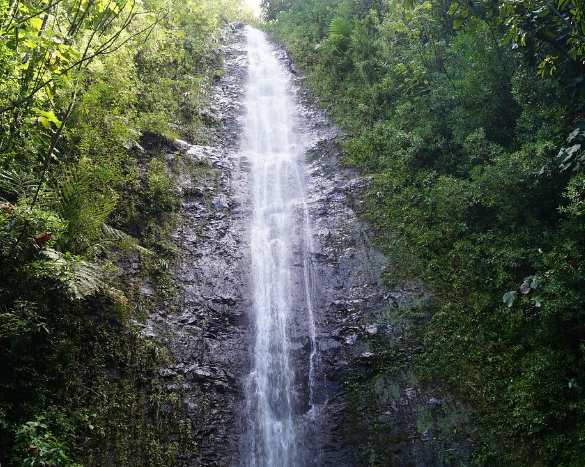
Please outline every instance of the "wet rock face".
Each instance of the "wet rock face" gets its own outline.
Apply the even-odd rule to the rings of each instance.
[[[431,467],[452,465],[463,456],[461,445],[446,441],[439,428],[450,430],[447,414],[463,408],[423,388],[406,364],[392,371],[380,370],[380,355],[395,352],[405,354],[417,352],[402,345],[407,324],[408,306],[421,290],[388,290],[380,285],[380,274],[389,267],[385,258],[370,246],[371,230],[358,218],[360,195],[369,182],[354,171],[339,167],[338,139],[343,136],[301,86],[302,80],[283,51],[279,57],[288,68],[299,110],[298,122],[306,149],[306,193],[312,232],[311,241],[299,240],[294,250],[310,249],[311,267],[310,277],[316,329],[315,382],[310,390],[308,370],[311,347],[309,340],[307,306],[299,287],[291,333],[298,399],[299,451],[304,453],[300,466],[311,467],[370,465],[370,459],[385,459],[382,465]],[[241,43],[242,30],[232,30],[233,41],[224,47],[226,74],[214,86],[212,103],[206,113],[223,128],[208,146],[195,146],[181,140],[174,143],[189,164],[180,177],[180,188],[183,195],[182,221],[173,238],[181,253],[173,275],[181,290],[176,299],[177,314],[161,310],[150,317],[146,332],[165,340],[174,363],[160,371],[159,377],[168,382],[167,389],[183,400],[198,448],[181,454],[178,466],[240,466],[241,435],[244,430],[244,381],[250,370],[252,341],[251,298],[249,282],[250,244],[248,225],[250,213],[249,173],[250,161],[238,154],[247,59]],[[352,386],[357,379],[369,389],[358,396]],[[303,284],[303,267],[296,267],[293,280]],[[308,403],[311,389],[313,394],[313,407]],[[374,433],[374,425],[384,429]]]
[[[325,111],[316,108],[309,95],[297,84],[295,90],[299,101],[306,147],[308,204],[312,227],[312,278],[317,336],[317,356],[314,412],[306,415],[304,439],[307,454],[305,466],[361,466],[359,454],[346,438],[347,419],[346,414],[347,395],[346,382],[357,362],[366,366],[373,354],[364,350],[358,343],[366,335],[384,334],[391,339],[395,330],[364,322],[364,311],[385,305],[383,291],[379,284],[379,274],[386,265],[385,259],[369,246],[369,229],[359,219],[355,209],[359,206],[359,195],[368,182],[354,171],[340,168],[337,138],[344,136],[328,119]]]
[[[248,351],[250,340],[246,311],[249,307],[247,251],[248,235],[246,225],[247,172],[237,157],[237,142],[243,86],[246,76],[246,59],[241,43],[242,31],[233,28],[232,39],[223,49],[226,76],[213,85],[213,96],[205,115],[221,125],[208,146],[197,146],[184,141],[175,141],[174,145],[180,154],[170,152],[166,157],[170,165],[177,156],[183,163],[179,179],[182,196],[181,222],[173,235],[173,243],[179,248],[179,259],[172,275],[180,290],[175,299],[175,313],[163,309],[150,316],[146,332],[164,340],[174,365],[160,370],[159,377],[167,382],[167,392],[181,398],[191,424],[195,448],[181,454],[177,465],[198,466],[233,466],[238,456],[239,415],[242,411],[243,395],[242,382],[249,369]]]

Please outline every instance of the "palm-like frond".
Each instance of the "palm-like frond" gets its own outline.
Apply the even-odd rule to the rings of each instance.
[[[116,193],[112,190],[97,191],[93,186],[87,166],[82,162],[76,167],[69,169],[62,178],[58,192],[57,210],[62,218],[67,221],[68,226],[61,239],[61,248],[78,253],[88,250],[94,243],[99,242],[102,236],[101,226],[115,207],[117,199]]]
[[[136,251],[143,254],[152,254],[152,251],[139,245],[138,240],[122,231],[111,226],[105,223],[101,223],[100,230],[102,234],[103,241],[101,242],[104,246],[114,244],[123,250]]]
[[[70,295],[74,298],[81,299],[103,290],[107,288],[104,278],[104,270],[97,264],[81,260],[75,257],[65,256],[60,252],[51,248],[47,248],[42,251],[44,256],[51,260],[56,267],[57,279],[65,285]]]
[[[336,17],[331,20],[329,27],[329,36],[321,43],[315,45],[315,50],[320,50],[321,48],[326,47],[337,49],[342,52],[346,49],[350,42],[352,32],[354,27],[352,22],[342,17]]]
[[[119,290],[108,285],[105,271],[101,265],[97,263],[93,263],[68,254],[64,254],[56,250],[49,248],[45,248],[42,252],[44,256],[51,260],[54,266],[54,278],[64,284],[69,295],[75,299],[82,299],[97,293],[101,292],[106,294],[119,302],[125,303],[126,299],[123,293]]]
[[[33,174],[29,172],[20,172],[13,170],[2,170],[0,173],[0,200],[5,201],[23,201],[27,198],[32,197],[38,188],[39,182],[38,178]],[[39,194],[41,199],[52,198],[54,193],[50,188],[46,187],[41,189]]]
[[[340,36],[346,38],[350,38],[351,34],[353,30],[353,26],[352,22],[344,18],[338,17],[334,17],[329,26],[329,36]]]

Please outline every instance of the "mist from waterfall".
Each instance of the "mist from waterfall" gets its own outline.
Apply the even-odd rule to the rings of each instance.
[[[295,129],[295,103],[290,91],[290,80],[263,33],[249,27],[246,32],[249,66],[241,154],[251,162],[252,198],[251,247],[251,288],[253,296],[252,320],[254,327],[253,349],[251,371],[246,383],[247,406],[245,415],[247,427],[245,450],[242,454],[242,465],[249,467],[295,467],[301,464],[302,453],[298,452],[298,429],[295,425],[295,414],[300,406],[313,406],[313,384],[316,347],[312,299],[309,217],[305,198],[303,150],[300,136]],[[291,332],[295,297],[301,293],[307,318],[310,353],[306,366],[306,376],[309,382],[308,395],[299,394],[291,351]],[[303,285],[299,286],[292,277],[299,262],[302,267]],[[307,397],[308,401],[299,401],[299,397]]]

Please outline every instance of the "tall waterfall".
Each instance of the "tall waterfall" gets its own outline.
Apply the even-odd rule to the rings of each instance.
[[[240,153],[252,162],[251,287],[253,298],[254,343],[251,372],[246,385],[248,434],[242,463],[247,467],[295,467],[301,464],[295,421],[300,406],[313,406],[314,359],[316,347],[312,305],[309,223],[303,183],[303,150],[300,136],[295,129],[295,102],[291,95],[289,78],[276,57],[273,49],[262,32],[249,28],[247,32],[247,50],[249,58],[249,72],[245,105],[246,113]],[[299,303],[293,303],[300,294],[307,316],[310,351],[303,377],[309,380],[308,395],[298,390],[298,379],[302,376],[295,373],[291,352],[292,312]],[[302,268],[302,286],[294,279],[294,268]]]

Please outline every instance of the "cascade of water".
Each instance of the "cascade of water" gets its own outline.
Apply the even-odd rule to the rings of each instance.
[[[316,351],[315,328],[313,318],[309,247],[310,243],[309,220],[304,193],[300,136],[295,130],[295,106],[289,90],[289,80],[262,32],[249,28],[247,32],[247,48],[249,59],[249,74],[245,104],[246,114],[241,150],[241,154],[252,161],[252,192],[251,259],[254,320],[254,346],[251,372],[246,386],[248,427],[247,442],[244,464],[249,467],[295,467],[300,465],[294,418],[296,406],[300,405],[294,390],[295,377],[291,355],[290,332],[294,295],[298,294],[293,285],[293,251],[295,245],[301,243],[305,250],[302,254],[304,288],[302,292],[307,309],[310,345],[309,378],[309,405],[313,405],[314,360]],[[303,210],[300,229],[296,220],[299,207]]]

